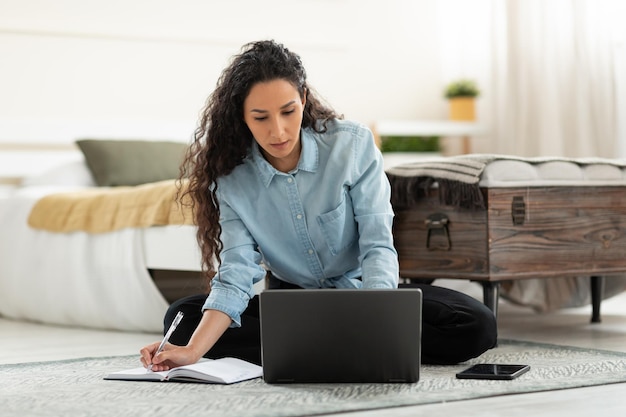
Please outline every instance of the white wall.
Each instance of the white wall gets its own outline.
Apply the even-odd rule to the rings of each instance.
[[[78,137],[138,137],[188,140],[195,127],[198,113],[222,69],[245,42],[270,37],[284,43],[303,57],[312,85],[345,116],[369,124],[378,119],[403,118],[441,119],[446,117],[446,104],[441,95],[443,86],[438,55],[436,5],[435,0],[298,0],[232,1],[200,0],[0,0],[0,143],[70,143]]]

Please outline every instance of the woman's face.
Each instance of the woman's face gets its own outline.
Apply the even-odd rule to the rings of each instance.
[[[279,171],[286,172],[293,170],[299,161],[301,148],[300,135],[300,130],[305,102],[305,98],[301,98],[296,88],[286,80],[279,79],[266,82],[257,83],[253,86],[244,102],[244,120],[261,149],[263,154],[270,164]]]

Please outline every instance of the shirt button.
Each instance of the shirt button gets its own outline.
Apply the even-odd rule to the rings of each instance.
[[[311,249],[309,249],[308,252],[309,255],[311,255],[315,252]]]
[[[293,179],[292,178],[288,178],[287,181],[288,183],[292,183],[293,181]]]
[[[295,217],[299,220],[302,219],[302,215],[300,214],[299,214]]]

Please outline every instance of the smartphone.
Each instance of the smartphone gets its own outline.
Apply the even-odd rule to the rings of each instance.
[[[456,374],[456,377],[460,379],[481,379],[504,380],[511,380],[516,378],[530,370],[530,365],[499,364],[476,364],[465,370]]]

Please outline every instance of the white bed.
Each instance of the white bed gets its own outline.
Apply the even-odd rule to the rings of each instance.
[[[76,159],[32,178],[27,178],[21,186],[0,196],[0,315],[6,317],[62,325],[133,331],[158,332],[162,331],[162,318],[168,304],[149,273],[150,269],[190,271],[200,271],[200,257],[195,238],[195,227],[190,225],[170,225],[145,228],[130,228],[97,234],[80,231],[59,233],[31,228],[26,222],[33,205],[42,197],[53,193],[93,188],[95,184],[82,156],[78,153]]]

